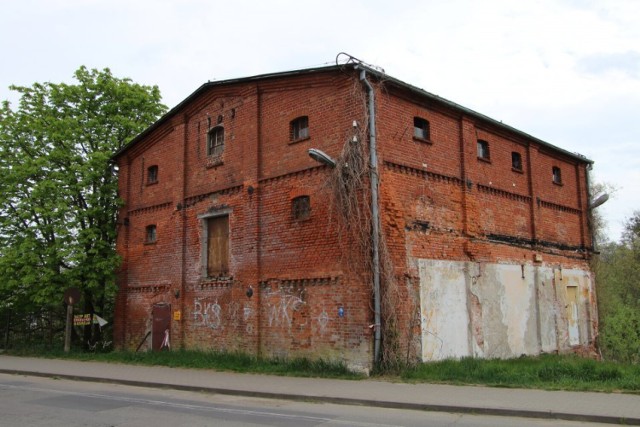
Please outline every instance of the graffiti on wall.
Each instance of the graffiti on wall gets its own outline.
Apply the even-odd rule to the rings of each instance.
[[[323,307],[322,313],[317,317],[318,325],[319,323],[319,329],[321,334],[325,334],[326,332],[327,326],[330,320],[329,316]]]
[[[217,298],[211,301],[206,298],[194,298],[193,311],[193,325],[197,327],[205,327],[216,330],[223,329],[226,325],[234,327],[240,326],[241,319],[245,326],[245,331],[250,334],[254,329],[250,321],[253,315],[252,308],[246,305],[241,309],[240,303],[234,301],[228,304],[226,308],[227,316],[223,315],[225,311]]]
[[[221,313],[221,307],[218,303],[217,299],[213,302],[204,301],[200,298],[194,298],[194,307],[193,311],[194,321],[195,326],[205,326],[214,329],[220,328],[222,324]]]
[[[197,297],[193,299],[192,313],[193,327],[202,327],[217,330],[227,327],[237,328],[244,326],[245,332],[253,334],[254,328],[252,319],[255,314],[253,308],[248,304],[243,305],[237,301],[227,302],[222,301],[215,297]],[[269,327],[283,327],[291,329],[294,324],[295,313],[300,313],[304,308],[309,307],[304,289],[288,287],[282,287],[277,289],[267,289],[262,295],[262,312]],[[317,323],[318,329],[321,334],[327,333],[332,318],[324,306],[320,312],[309,319]],[[337,313],[340,318],[345,316],[344,308],[340,307]]]
[[[306,304],[304,297],[305,291],[302,289],[296,291],[289,288],[281,288],[277,290],[267,290],[264,295],[265,304],[267,315],[268,323],[270,327],[276,326],[277,327],[284,326],[291,329],[294,313],[301,310]]]

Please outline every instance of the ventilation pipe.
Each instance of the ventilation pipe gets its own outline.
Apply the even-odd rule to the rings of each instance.
[[[374,330],[375,334],[374,349],[374,366],[377,367],[380,361],[381,337],[381,313],[380,280],[380,256],[379,252],[380,230],[380,224],[378,198],[378,167],[376,137],[375,94],[374,89],[366,77],[366,70],[361,68],[360,75],[360,79],[366,86],[368,90],[368,97],[370,157],[370,174],[371,196],[372,222],[372,253],[373,275],[374,307]]]

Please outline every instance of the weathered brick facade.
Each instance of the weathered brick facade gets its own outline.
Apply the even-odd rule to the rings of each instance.
[[[160,346],[167,329],[171,346],[245,352],[278,357],[308,356],[339,360],[366,370],[372,362],[374,321],[368,255],[359,252],[338,212],[330,178],[334,170],[309,158],[308,148],[320,149],[339,161],[347,143],[369,144],[366,136],[352,143],[354,120],[364,130],[369,116],[367,89],[359,79],[360,71],[350,65],[267,75],[205,84],[116,155],[120,173],[120,194],[125,202],[119,217],[118,251],[122,257],[114,336],[119,347]],[[592,243],[588,220],[587,170],[590,162],[479,114],[368,69],[376,91],[375,122],[377,132],[381,229],[383,240],[383,296],[393,303],[383,311],[383,323],[392,317],[393,331],[384,335],[388,346],[391,338],[404,358],[427,360],[459,356],[498,357],[590,347],[596,333],[595,295],[588,265]],[[221,249],[228,268],[218,275],[207,272]],[[215,218],[225,218],[227,235],[220,237],[213,231]],[[224,136],[223,147],[213,148],[212,129],[217,127]],[[489,143],[488,159],[478,158],[478,139]],[[414,128],[428,122],[427,137],[416,137]],[[157,180],[149,170],[156,166]]]

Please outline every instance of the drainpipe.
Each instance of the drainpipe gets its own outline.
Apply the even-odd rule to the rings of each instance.
[[[587,210],[586,215],[587,217],[588,229],[591,241],[591,249],[592,253],[597,253],[596,239],[593,221],[593,215],[592,210],[589,206],[592,200],[590,177],[590,172],[592,169],[592,164],[588,164],[585,168],[585,176],[587,195]]]
[[[371,195],[372,223],[372,249],[373,277],[374,299],[374,329],[375,333],[374,350],[374,366],[378,366],[380,361],[381,335],[380,269],[380,257],[379,252],[380,228],[380,224],[378,200],[378,166],[376,140],[375,111],[375,95],[374,90],[370,83],[366,78],[366,69],[360,70],[360,80],[368,87],[369,130],[370,150],[370,173]]]

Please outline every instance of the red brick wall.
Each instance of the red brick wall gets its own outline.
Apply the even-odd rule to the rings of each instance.
[[[371,359],[372,338],[371,284],[361,268],[353,268],[354,245],[340,229],[328,180],[332,170],[308,158],[307,149],[318,147],[336,159],[353,132],[352,121],[365,125],[365,92],[355,74],[331,71],[209,86],[119,157],[120,193],[126,205],[121,209],[118,248],[123,260],[120,276],[115,338],[121,346],[135,347],[150,328],[153,303],[169,303],[175,316],[171,328],[173,345],[194,348],[232,350],[283,357],[316,356],[338,359],[366,367]],[[414,301],[398,307],[400,323],[405,329],[415,328],[416,259],[470,260],[532,262],[534,253],[541,251],[552,261],[587,266],[574,247],[591,246],[586,225],[585,164],[523,137],[435,102],[387,89],[377,92],[377,125],[380,163],[381,221],[387,249],[401,301]],[[229,214],[230,277],[208,279],[202,275],[203,216],[217,213]],[[216,124],[225,127],[225,145],[223,154],[213,159],[206,153],[207,131]],[[309,138],[290,142],[290,121],[301,116],[309,116]],[[292,214],[292,199],[308,194],[312,207],[309,219],[295,220]],[[431,140],[422,142],[413,137],[413,117],[430,120]],[[491,162],[477,160],[476,139],[490,142]],[[523,172],[511,170],[511,151],[522,153]],[[157,225],[157,242],[145,245],[145,226]],[[147,167],[158,165],[158,183],[149,185],[146,180]],[[552,184],[551,167],[562,168],[562,185]],[[548,246],[531,248],[531,241],[544,241]],[[407,346],[412,338],[409,333],[401,338]]]
[[[344,242],[339,242],[329,189],[324,185],[330,171],[309,158],[307,148],[318,147],[336,157],[352,126],[358,106],[349,95],[354,82],[344,77],[338,79],[315,76],[294,81],[297,91],[279,83],[247,84],[207,90],[171,122],[160,126],[119,160],[121,171],[121,194],[127,203],[121,212],[121,220],[127,219],[128,225],[122,227],[118,248],[125,260],[120,276],[119,316],[118,333],[120,344],[130,347],[136,346],[149,329],[152,303],[170,303],[173,312],[179,312],[181,320],[172,320],[172,342],[190,348],[236,350],[279,356],[320,355],[366,366],[370,344],[369,284],[342,268]],[[222,211],[229,215],[230,269],[229,277],[207,280],[202,273],[202,216]],[[206,134],[215,125],[225,126],[225,146],[223,154],[212,162],[206,151]],[[303,115],[309,116],[310,137],[292,144],[289,137],[289,121]],[[309,219],[295,220],[292,216],[292,199],[307,194],[312,202]],[[150,223],[157,226],[157,242],[145,244],[145,229]],[[147,167],[158,165],[158,183],[146,183]]]
[[[541,146],[537,141],[459,113],[455,116],[447,107],[400,93],[395,97],[378,93],[377,133],[382,167],[381,182],[381,206],[384,236],[394,268],[398,306],[394,312],[403,338],[400,343],[403,353],[419,335],[419,321],[414,314],[419,311],[419,299],[417,259],[429,259],[526,264],[540,264],[534,261],[536,254],[546,264],[589,270],[588,253],[579,249],[591,245],[586,223],[586,163]],[[413,138],[413,120],[416,116],[429,120],[431,133],[429,142]],[[488,141],[490,150],[489,162],[477,158],[477,139]],[[512,170],[512,155],[514,151],[521,154],[522,171]],[[562,185],[553,184],[552,166],[560,167],[562,171]],[[415,345],[408,354],[419,353],[419,345]]]

